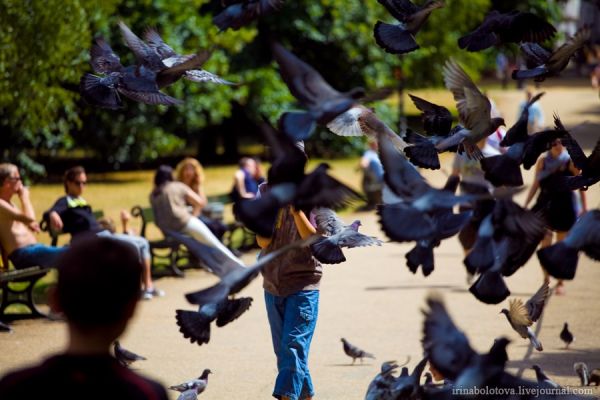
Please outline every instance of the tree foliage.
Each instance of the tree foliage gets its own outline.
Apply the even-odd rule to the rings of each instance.
[[[0,126],[1,132],[0,157],[35,167],[28,155],[51,154],[59,150],[85,149],[115,166],[122,162],[153,159],[182,149],[194,143],[211,143],[208,152],[220,135],[228,144],[251,130],[249,123],[228,124],[229,119],[252,119],[264,115],[274,121],[286,109],[298,106],[281,80],[269,52],[269,40],[278,40],[316,68],[336,88],[343,91],[359,85],[371,90],[398,86],[397,71],[402,70],[403,83],[407,88],[441,85],[441,67],[448,58],[454,57],[474,75],[493,59],[493,53],[468,53],[457,48],[456,39],[479,23],[490,7],[490,0],[447,0],[445,8],[434,11],[417,38],[421,49],[403,56],[387,54],[375,44],[372,31],[375,21],[394,22],[393,18],[377,1],[351,0],[289,0],[281,11],[238,31],[219,32],[212,24],[212,16],[221,10],[220,0],[77,0],[63,1],[5,0],[0,5],[0,77]],[[232,87],[184,82],[165,89],[168,94],[186,100],[184,105],[170,108],[143,105],[126,100],[124,109],[114,111],[92,108],[81,100],[77,90],[79,79],[84,72],[90,72],[88,51],[95,36],[101,35],[108,40],[126,65],[134,62],[133,55],[123,44],[116,24],[121,18],[140,35],[147,26],[156,27],[167,42],[178,52],[190,53],[202,48],[214,48],[212,56],[203,68],[244,85]],[[312,147],[330,155],[333,148],[347,153],[355,150],[357,144],[318,131]],[[387,102],[378,102],[374,107],[392,125],[397,115]],[[537,0],[526,2],[537,11],[550,15],[555,11]]]

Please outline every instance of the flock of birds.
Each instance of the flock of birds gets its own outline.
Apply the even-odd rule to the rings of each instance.
[[[474,248],[464,260],[467,272],[478,277],[469,289],[478,300],[488,304],[499,304],[511,294],[503,278],[517,272],[533,255],[546,230],[541,216],[516,204],[511,198],[523,183],[520,166],[529,169],[554,140],[561,139],[581,175],[548,179],[547,186],[557,191],[584,189],[600,181],[600,141],[587,157],[556,114],[554,128],[529,135],[527,129],[529,107],[544,94],[537,95],[525,107],[518,121],[509,130],[501,145],[510,147],[505,154],[485,159],[476,144],[506,122],[501,118],[492,118],[490,101],[455,60],[448,60],[442,69],[445,86],[452,93],[459,113],[459,124],[455,125],[448,109],[412,95],[411,99],[422,113],[423,133],[409,129],[400,136],[364,104],[369,97],[361,87],[343,93],[331,87],[315,69],[273,39],[270,46],[282,79],[303,109],[283,112],[276,128],[263,117],[258,123],[273,156],[268,175],[269,189],[258,199],[238,203],[239,218],[248,228],[262,236],[270,237],[280,208],[291,206],[308,214],[321,235],[293,243],[260,258],[255,265],[245,268],[225,260],[218,284],[185,296],[198,310],[176,310],[176,320],[184,337],[200,345],[209,343],[213,320],[219,328],[240,317],[251,305],[252,297],[232,297],[242,291],[268,263],[292,248],[309,246],[317,259],[326,264],[337,264],[346,260],[342,248],[381,245],[382,240],[359,233],[360,220],[347,225],[332,212],[363,196],[328,174],[329,165],[323,163],[306,172],[307,158],[299,141],[308,140],[318,124],[341,136],[367,136],[377,141],[386,185],[401,201],[378,206],[381,229],[392,242],[415,242],[415,247],[405,255],[407,267],[415,274],[420,266],[424,277],[434,272],[434,248],[470,224],[478,226]],[[506,372],[508,338],[498,338],[486,355],[471,349],[467,337],[455,326],[439,296],[429,296],[422,337],[425,356],[410,375],[406,367],[397,375],[398,364],[386,361],[368,389],[366,399],[456,398],[451,390],[458,387],[543,388],[556,385],[535,365],[538,382],[525,381]],[[155,29],[146,30],[143,41],[122,22],[118,23],[125,42],[136,58],[136,64],[124,67],[110,46],[100,37],[91,48],[91,65],[98,75],[86,74],[81,79],[81,95],[92,105],[113,109],[123,106],[119,95],[148,104],[176,105],[182,102],[159,91],[183,78],[192,81],[234,84],[200,68],[211,54],[206,50],[190,55],[180,55],[164,42]],[[543,80],[564,71],[572,55],[590,38],[590,28],[584,27],[553,51],[539,45],[557,32],[551,24],[532,13],[515,11],[500,13],[492,10],[475,30],[458,39],[458,48],[473,52],[510,43],[519,43],[528,68],[514,71],[512,78]],[[564,241],[537,251],[540,262],[553,277],[573,280],[580,251],[600,261],[600,210],[591,210],[579,219]],[[393,24],[378,21],[374,28],[375,42],[387,52],[402,55],[420,48],[415,38],[433,11],[445,6],[442,1],[428,1],[419,7],[407,0],[378,0],[398,22]],[[469,158],[479,160],[486,177],[496,188],[471,188],[469,194],[455,195],[459,180],[451,176],[443,188],[432,187],[415,167],[440,169],[439,152],[465,152]],[[546,283],[529,300],[511,299],[508,307],[502,310],[512,328],[540,352],[544,347],[530,327],[540,318],[551,291]],[[285,0],[222,0],[224,10],[213,19],[220,30],[239,29],[283,7]],[[209,369],[197,379],[170,388],[182,392],[180,399],[193,399],[206,388]],[[583,362],[574,365],[583,385],[600,381],[600,370],[589,371]],[[423,386],[420,381],[427,362],[447,380],[442,386],[433,383],[429,374]],[[373,356],[342,339],[344,350],[353,360]],[[115,344],[115,355],[126,364],[138,359]],[[574,339],[566,325],[560,335],[568,346]],[[473,204],[473,210],[454,213],[455,205]],[[530,394],[500,395],[494,398],[533,398]],[[551,394],[541,398],[558,398]]]

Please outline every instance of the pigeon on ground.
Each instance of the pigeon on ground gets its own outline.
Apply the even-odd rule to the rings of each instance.
[[[213,372],[209,369],[205,369],[199,377],[180,384],[168,387],[170,389],[182,393],[189,390],[194,390],[196,393],[198,395],[205,391],[208,383],[208,375]]]
[[[539,43],[551,38],[556,32],[555,27],[542,18],[528,12],[513,11],[506,13],[501,13],[494,10],[487,15],[484,20],[475,30],[464,36],[458,39],[458,45],[461,49],[465,49],[472,52],[484,50],[490,47],[508,43],[533,42]]]
[[[149,28],[144,32],[144,38],[149,47],[157,54],[158,54],[165,67],[169,68],[174,67],[189,60],[198,55],[181,55],[176,53],[162,38],[155,29]],[[215,74],[202,69],[190,69],[183,72],[183,78],[191,81],[200,83],[205,82],[228,85],[235,85],[235,83],[225,80]],[[200,60],[206,61],[211,54],[208,52],[200,52]],[[159,88],[161,85],[159,82]]]
[[[122,67],[120,59],[108,44],[101,38],[97,38],[90,52],[91,56],[91,64],[95,72],[103,76],[85,73],[80,81],[80,92],[82,96],[89,104],[108,109],[117,109],[123,107],[119,93],[136,101],[153,105],[178,105],[184,102],[160,92],[156,80],[156,74],[143,64],[134,66]]]
[[[380,371],[370,383],[367,389],[367,392],[365,396],[365,400],[379,400],[388,398],[390,395],[389,390],[395,379],[394,373],[399,366],[393,361],[387,361],[382,363]]]
[[[394,381],[390,388],[390,392],[393,399],[411,399],[417,397],[420,392],[420,380],[428,361],[427,357],[424,357],[415,367],[412,373],[408,374],[407,368],[403,368],[402,373]]]
[[[266,15],[280,9],[286,0],[221,0],[221,4],[227,7],[213,18],[213,23],[218,27],[221,32],[230,29],[237,30]]]
[[[226,299],[217,303],[209,303],[201,305],[198,311],[180,310],[176,310],[176,320],[181,332],[185,338],[189,339],[192,344],[196,342],[199,346],[210,341],[211,329],[210,331],[212,321],[216,320],[216,326],[222,327],[236,319],[249,309],[253,300],[251,297],[243,297],[235,299]]]
[[[336,135],[350,137],[365,135],[371,139],[377,140],[378,132],[381,132],[391,140],[396,148],[401,151],[405,151],[405,148],[409,145],[398,134],[380,119],[377,116],[373,110],[362,105],[358,104],[338,116],[327,124],[327,128]]]
[[[595,386],[599,386],[600,384],[600,369],[598,368],[591,370],[589,377],[589,381],[588,385],[595,384]]]
[[[569,280],[574,278],[576,272],[579,255],[579,251],[583,251],[587,255],[595,260],[600,260],[600,210],[597,209],[589,211],[581,216],[579,218],[568,233],[565,239],[550,246],[538,250],[537,255],[540,262],[544,269],[552,276],[558,279],[564,279]]]
[[[140,355],[134,353],[121,347],[120,343],[117,339],[114,343],[114,353],[115,357],[120,364],[127,367],[134,362],[141,360],[146,360],[146,358]]]
[[[560,338],[565,344],[565,349],[568,349],[570,344],[575,341],[575,338],[573,334],[569,331],[567,322],[565,322],[563,328],[560,333]]]
[[[342,251],[341,247],[350,248],[376,245],[381,247],[382,241],[374,237],[365,235],[358,232],[361,222],[357,219],[350,225],[345,225],[337,216],[333,210],[326,208],[317,208],[312,211],[311,216],[314,216],[314,222],[319,233],[325,235],[314,242],[310,247],[314,257],[319,261],[326,264],[336,264],[347,261]]]
[[[546,77],[557,75],[566,68],[572,55],[584,45],[589,40],[591,33],[591,29],[585,25],[577,31],[574,36],[567,39],[566,42],[553,52],[547,50],[535,43],[521,43],[521,49],[522,53],[526,60],[528,70],[514,70],[512,73],[512,78],[517,80],[534,78],[538,82],[544,81]]]
[[[428,0],[420,7],[415,5],[409,0],[378,0],[400,24],[388,24],[378,20],[374,27],[374,36],[377,44],[387,52],[394,54],[404,54],[415,50],[420,47],[416,42],[414,37],[422,27],[433,10],[444,7],[443,1],[438,1]]]
[[[461,67],[452,59],[447,61],[443,68],[443,75],[446,88],[451,91],[456,102],[461,124],[465,127],[451,136],[437,143],[435,147],[438,151],[443,151],[457,145],[459,146],[459,151],[465,150],[470,158],[480,159],[483,157],[481,152],[477,146],[477,142],[485,138],[497,130],[499,126],[505,125],[503,118],[491,118],[491,104],[489,100],[477,87],[471,79]]]
[[[219,283],[209,288],[194,292],[185,295],[186,299],[192,304],[204,305],[211,304],[218,304],[226,299],[229,295],[234,295],[246,287],[262,270],[270,262],[284,254],[288,251],[294,249],[308,246],[316,240],[318,236],[314,235],[308,238],[291,243],[281,248],[263,256],[253,265],[248,267],[244,267],[237,265],[228,273],[222,277]]]
[[[284,133],[296,140],[306,140],[312,133],[316,123],[326,125],[337,117],[355,105],[356,101],[366,95],[363,88],[355,88],[348,92],[340,92],[331,87],[315,69],[287,50],[279,43],[273,42],[271,47],[275,59],[279,66],[280,74],[292,94],[307,111],[287,111],[280,118],[280,126]]]
[[[538,351],[543,351],[542,343],[538,340],[533,331],[530,327],[540,318],[550,293],[548,283],[546,281],[540,288],[525,304],[519,299],[511,299],[509,302],[509,309],[502,309],[501,313],[505,315],[512,328],[523,338],[530,340],[534,348]]]
[[[0,332],[6,332],[11,333],[13,331],[11,327],[7,324],[1,321],[0,322]]]
[[[119,26],[121,33],[126,44],[134,54],[139,65],[142,65],[151,71],[155,74],[155,80],[159,89],[174,83],[186,75],[188,71],[197,70],[207,61],[210,56],[210,52],[206,51],[201,51],[197,54],[185,56],[179,56],[168,46],[162,40],[155,31],[149,31],[149,36],[152,40],[153,45],[150,45],[137,36],[123,21],[119,21]],[[167,58],[163,58],[166,53],[170,54]]]
[[[345,339],[341,337],[341,341],[343,344],[343,349],[346,355],[352,358],[352,364],[354,364],[356,359],[360,359],[361,363],[363,362],[363,358],[370,358],[375,359],[375,356],[362,350],[355,346],[351,344]]]
[[[535,371],[536,375],[537,382],[540,384],[540,387],[545,388],[560,388],[560,386],[549,378],[544,372],[540,366],[536,364],[534,364],[531,368]]]
[[[423,329],[423,348],[432,366],[446,378],[465,387],[481,386],[494,379],[504,371],[504,367],[508,359],[506,352],[506,347],[509,342],[506,338],[496,340],[487,354],[479,354],[472,349],[465,334],[457,328],[450,317],[442,300],[436,295],[430,295],[427,299],[428,310],[423,311],[425,317]]]
[[[579,377],[581,386],[588,386],[589,384],[589,370],[587,366],[584,362],[578,362],[574,363],[573,368],[578,377]]]
[[[190,389],[183,392],[181,392],[177,399],[178,400],[197,400],[198,394],[196,390],[194,389]]]

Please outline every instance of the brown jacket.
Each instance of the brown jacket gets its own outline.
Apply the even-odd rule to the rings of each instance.
[[[263,288],[271,294],[284,297],[302,290],[318,290],[322,272],[322,266],[313,256],[309,247],[291,250],[267,265],[263,270]],[[262,254],[267,254],[301,238],[290,206],[281,210],[274,233],[267,246],[263,248]]]

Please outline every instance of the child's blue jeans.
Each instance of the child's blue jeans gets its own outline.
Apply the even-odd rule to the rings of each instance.
[[[308,357],[310,345],[315,329],[318,311],[319,290],[310,290],[308,291],[300,291],[285,297],[275,296],[265,291],[265,302],[271,331],[274,350],[277,357],[278,374],[275,384],[273,396],[279,399],[283,396],[287,397],[291,400],[299,400],[314,396],[314,391],[308,367]]]

